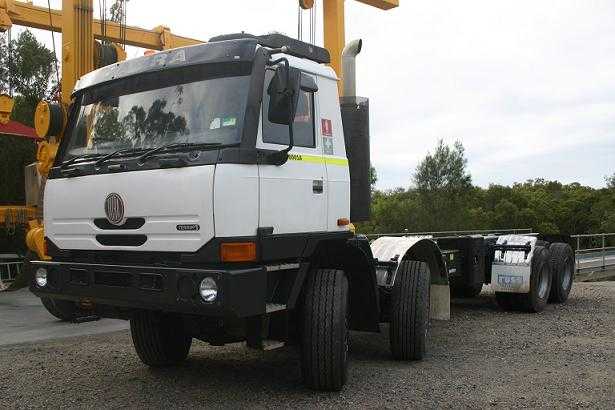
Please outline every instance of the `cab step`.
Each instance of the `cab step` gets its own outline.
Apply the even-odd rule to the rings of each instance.
[[[276,340],[267,339],[262,341],[262,343],[261,350],[266,351],[267,351],[273,350],[281,348],[285,346],[285,342],[280,341]]]
[[[267,314],[280,311],[286,310],[287,306],[284,304],[267,303],[266,306],[266,312]]]

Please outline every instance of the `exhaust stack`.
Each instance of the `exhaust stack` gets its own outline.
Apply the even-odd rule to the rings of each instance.
[[[350,218],[353,223],[370,220],[371,188],[369,179],[370,167],[369,109],[369,99],[356,96],[356,83],[355,60],[362,47],[362,40],[354,40],[346,45],[342,53],[343,95],[340,99],[341,113],[344,131],[346,153],[349,163],[350,185]]]
[[[343,89],[343,96],[348,97],[352,97],[356,96],[356,56],[360,53],[362,46],[362,39],[358,39],[350,42],[345,46],[342,52],[342,67]]]

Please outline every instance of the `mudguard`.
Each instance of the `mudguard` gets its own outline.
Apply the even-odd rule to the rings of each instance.
[[[371,244],[372,253],[379,263],[389,265],[394,264],[394,274],[396,274],[400,262],[404,260],[416,260],[425,262],[429,266],[431,279],[430,296],[430,318],[441,320],[450,320],[450,291],[447,266],[440,249],[431,236],[418,236],[388,237],[384,236],[374,240]],[[379,283],[380,286],[389,286],[394,283],[395,275],[385,283]]]
[[[494,247],[491,281],[491,289],[496,292],[519,293],[528,293],[530,290],[530,283],[532,260],[538,239],[534,236],[516,235],[504,235],[499,237]],[[525,250],[519,249],[525,245]]]
[[[384,236],[374,240],[371,244],[372,255],[380,262],[395,262],[399,263],[403,260],[418,260],[427,263],[430,269],[432,284],[437,284],[448,285],[448,274],[445,261],[443,257],[440,249],[431,236],[416,236],[388,237]]]

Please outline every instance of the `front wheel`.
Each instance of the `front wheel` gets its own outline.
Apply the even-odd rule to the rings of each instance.
[[[305,383],[311,388],[318,390],[340,391],[347,379],[349,341],[348,318],[348,304],[349,292],[348,281],[343,271],[331,269],[318,269],[311,272],[307,283],[303,311],[302,358],[302,370]]]
[[[130,326],[133,343],[137,354],[143,363],[153,367],[158,367],[174,365],[183,361],[187,358],[193,338],[185,333],[181,320],[177,316],[155,312],[143,311],[134,314],[130,321]]]
[[[393,356],[396,360],[420,360],[424,357],[426,349],[429,324],[430,296],[430,272],[428,267],[425,263],[416,261],[402,261],[399,266],[396,275],[391,295],[390,345]]]

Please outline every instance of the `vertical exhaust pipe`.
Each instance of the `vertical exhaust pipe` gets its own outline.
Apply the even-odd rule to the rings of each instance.
[[[360,53],[362,46],[362,39],[358,39],[350,42],[345,46],[342,52],[342,67],[343,89],[343,96],[348,97],[352,97],[356,96],[356,56]]]
[[[362,39],[352,41],[345,46],[342,52],[342,69],[343,81],[342,88],[343,92],[340,101],[341,114],[343,124],[346,153],[349,163],[350,185],[350,218],[354,223],[370,220],[371,189],[369,177],[370,167],[369,111],[369,99],[356,96],[356,56],[360,53],[362,46]]]

